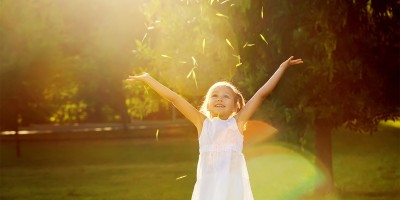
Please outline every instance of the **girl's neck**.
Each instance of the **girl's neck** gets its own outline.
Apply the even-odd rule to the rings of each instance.
[[[232,115],[226,116],[220,115],[216,114],[218,115],[212,115],[211,113],[211,120],[213,118],[217,118],[222,120],[226,120],[230,118],[231,116]]]

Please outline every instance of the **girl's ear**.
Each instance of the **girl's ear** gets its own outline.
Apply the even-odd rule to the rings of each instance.
[[[239,94],[238,97],[236,100],[235,109],[236,107],[236,112],[239,112],[241,108],[240,99]]]

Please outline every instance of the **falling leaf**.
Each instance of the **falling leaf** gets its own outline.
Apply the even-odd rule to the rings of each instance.
[[[261,12],[261,19],[263,19],[263,7],[262,5]]]
[[[238,59],[238,64],[236,64],[236,67],[240,66],[241,64],[242,66],[241,59],[240,55],[237,55],[231,54]]]
[[[185,175],[181,176],[175,179],[178,180],[186,177],[188,175]]]
[[[189,73],[186,78],[189,78],[193,72],[193,68]]]
[[[156,141],[158,141],[159,129],[157,129],[156,134]]]
[[[205,38],[204,38],[202,43],[203,53],[204,55],[205,43]]]
[[[220,13],[216,13],[217,16],[222,17],[229,18],[229,17]]]
[[[143,42],[147,36],[147,33],[145,33],[144,37],[143,37],[142,42],[143,44]]]
[[[151,26],[147,27],[147,30],[150,30],[154,29],[154,26]]]
[[[192,56],[191,59],[192,57],[193,65],[194,67],[198,66],[196,59]]]
[[[248,47],[254,46],[254,44],[248,43],[246,42],[244,46],[243,47],[243,48]]]
[[[230,47],[234,50],[234,48],[228,39],[226,39],[226,41]]]
[[[265,43],[268,44],[269,44],[262,34],[260,34],[260,36]]]
[[[167,58],[172,58],[170,56],[164,54],[160,56]]]
[[[193,79],[197,88],[198,88],[198,87],[195,71],[193,70],[197,67],[193,67],[189,73],[186,78],[189,78],[191,75]]]
[[[214,1],[215,0],[210,0],[210,5],[212,5]]]
[[[192,73],[193,77],[193,78],[195,82],[195,83],[197,89],[198,87],[196,76],[194,69],[193,71],[193,75]]]
[[[223,4],[231,0],[226,0],[224,1],[219,4]]]
[[[188,63],[185,61],[179,61],[179,63],[184,64]]]
[[[238,63],[242,62],[241,61],[241,59],[240,55],[237,55],[231,54],[238,59]]]

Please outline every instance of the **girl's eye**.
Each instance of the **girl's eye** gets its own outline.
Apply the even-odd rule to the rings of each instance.
[[[230,97],[231,96],[225,95],[222,97],[229,99]]]
[[[211,95],[211,97],[218,97],[216,96],[218,95],[215,94]]]

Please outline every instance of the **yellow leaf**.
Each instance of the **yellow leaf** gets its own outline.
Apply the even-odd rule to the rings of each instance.
[[[142,39],[142,44],[143,42],[147,36],[147,33],[145,33],[144,37]]]
[[[260,36],[265,43],[268,44],[267,40],[266,40],[262,34],[260,34]]]
[[[204,55],[205,43],[205,38],[204,38],[202,43],[203,53]]]
[[[234,50],[234,48],[228,39],[226,39],[226,41],[230,47]]]
[[[193,68],[189,73],[186,78],[189,78],[192,73],[193,73]]]
[[[223,4],[231,0],[226,0],[224,1],[219,4]]]
[[[261,12],[261,17],[263,20],[263,7],[262,5]]]
[[[181,176],[175,179],[178,180],[186,177],[188,175],[185,175]]]
[[[188,63],[185,61],[179,61],[179,63],[184,64]]]
[[[210,0],[210,5],[212,5],[214,1],[215,0]]]
[[[198,88],[198,86],[195,72],[193,69],[193,78],[195,82],[196,88]]]
[[[158,141],[159,129],[157,129],[156,134],[156,141]]]
[[[235,66],[237,67],[241,65],[242,63],[241,64],[241,59],[240,55],[234,55],[234,54],[232,55],[238,59],[238,64]]]
[[[246,43],[243,47],[243,48],[248,47],[254,46],[255,45],[251,43],[247,43],[246,41]]]
[[[167,58],[172,58],[170,56],[164,54],[160,56]]]
[[[229,18],[229,17],[220,13],[216,13],[217,16],[222,17]]]
[[[192,56],[192,59],[194,67],[198,66],[197,63],[196,59]]]
[[[240,60],[240,55],[236,55],[232,54],[233,56]]]

